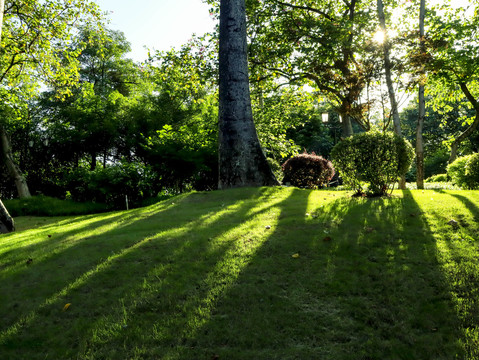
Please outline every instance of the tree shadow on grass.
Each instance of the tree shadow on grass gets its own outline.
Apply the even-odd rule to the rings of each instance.
[[[202,207],[202,194],[193,194],[185,198],[181,205],[166,210],[158,216],[154,210],[147,214],[135,214],[123,225],[102,231],[103,240],[100,245],[93,240],[81,240],[26,269],[17,272],[25,278],[7,277],[0,282],[0,292],[9,296],[1,301],[9,307],[2,307],[2,327],[0,335],[1,352],[10,358],[85,358],[101,344],[114,343],[114,347],[99,350],[98,357],[120,358],[131,357],[132,349],[125,350],[120,346],[129,336],[136,340],[134,347],[140,348],[144,336],[141,331],[146,324],[152,325],[151,315],[160,313],[155,322],[164,320],[170,331],[163,341],[176,336],[175,331],[180,327],[183,312],[191,314],[196,303],[191,303],[190,298],[206,301],[211,287],[219,291],[224,284],[215,284],[215,271],[223,271],[217,266],[227,253],[234,257],[233,247],[246,230],[241,223],[268,211],[269,201],[260,207],[261,199],[274,196],[275,189],[252,189],[241,193],[244,198],[231,196],[221,204],[221,194],[215,194],[217,201],[212,209],[211,202]],[[42,290],[36,287],[38,281],[52,270],[57,273],[42,285]],[[22,283],[36,286],[27,295],[28,289],[18,290]],[[61,312],[63,305],[68,302],[72,304],[68,311]],[[62,269],[52,269],[52,262],[63,264]],[[79,255],[92,258],[85,261],[76,261]],[[129,317],[137,320],[131,327],[127,327]],[[202,314],[193,315],[194,321],[200,321]],[[185,206],[195,210],[184,215]],[[111,237],[111,242],[104,241],[105,236]],[[171,223],[161,223],[166,217]],[[130,239],[122,239],[125,233]]]
[[[460,329],[458,330],[462,335],[460,342],[465,351],[464,359],[479,359],[479,267],[478,263],[479,257],[478,253],[479,237],[479,206],[479,192],[473,191],[437,191],[446,196],[452,197],[447,201],[448,206],[440,211],[433,220],[442,225],[441,233],[437,235],[442,245],[442,260],[445,271],[451,285],[451,292],[456,310],[460,321]],[[448,221],[452,220],[457,221],[452,224]]]
[[[330,204],[311,209],[307,201],[320,203],[321,192],[297,192],[280,204],[279,222],[234,283],[217,301],[208,321],[197,328],[194,334],[181,348],[179,355],[160,357],[166,359],[207,359],[216,356],[221,359],[452,359],[459,353],[457,328],[458,320],[451,304],[448,284],[438,263],[436,243],[428,225],[420,215],[421,210],[412,197],[405,193],[404,198],[374,199],[339,199]],[[298,224],[297,218],[307,211],[311,214]]]
[[[12,312],[16,316],[0,326],[0,352],[10,359],[39,358],[118,359],[211,359],[217,355],[221,359],[452,359],[456,353],[456,316],[449,306],[448,286],[437,263],[435,241],[426,222],[420,216],[421,210],[410,196],[388,199],[332,199],[322,192],[291,189],[251,189],[222,203],[223,191],[205,196],[209,202],[203,207],[201,193],[186,197],[182,203],[158,216],[154,214],[129,222],[122,229],[111,229],[103,234],[111,237],[111,243],[102,241],[103,248],[93,249],[95,242],[88,243],[90,262],[57,270],[75,273],[58,284],[50,282],[32,307],[23,308],[22,294],[13,294],[18,300],[18,308],[0,308],[2,318]],[[47,260],[71,259],[84,250],[80,241]],[[12,291],[7,279],[0,283],[0,292]],[[40,275],[53,269],[46,264],[35,269]],[[172,224],[160,223],[166,217],[179,221]],[[67,311],[60,311],[65,303],[72,303]],[[128,241],[119,241],[123,235],[133,237]],[[24,272],[26,283],[31,274]],[[196,210],[183,215],[187,208]]]

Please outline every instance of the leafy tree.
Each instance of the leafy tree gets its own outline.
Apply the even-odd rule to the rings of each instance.
[[[34,76],[58,84],[62,84],[62,93],[68,93],[69,86],[75,81],[77,75],[76,60],[79,53],[62,51],[67,48],[71,34],[75,31],[75,24],[82,22],[90,22],[97,21],[99,17],[97,6],[92,2],[85,0],[42,0],[25,1],[17,0],[8,1],[0,3],[0,13],[2,13],[1,32],[0,73],[0,99],[4,109],[15,103],[15,99],[19,99],[18,90],[22,91],[24,96],[32,93],[35,88]],[[0,123],[1,135],[4,158],[14,177],[18,178],[18,174],[13,173],[19,169],[12,163],[11,148],[4,123]],[[23,186],[19,191],[20,195],[28,196],[27,187]]]
[[[153,169],[157,176],[156,185],[160,191],[181,192],[192,188],[200,190],[217,188],[218,173],[217,130],[218,106],[216,89],[215,44],[210,38],[193,38],[179,49],[151,54],[149,63],[144,69],[144,82],[139,89],[129,112],[131,120],[130,139],[137,159],[142,161]]]
[[[55,95],[55,91],[44,93],[40,103],[43,110],[42,115],[45,122],[43,126],[48,125],[48,136],[52,144],[60,152],[59,156],[76,165],[83,156],[89,156],[91,171],[96,168],[100,153],[105,165],[118,140],[120,124],[122,120],[123,111],[128,102],[126,98],[138,80],[138,70],[131,60],[123,58],[129,50],[129,44],[121,33],[107,29],[101,33],[97,28],[87,27],[82,27],[80,32],[73,42],[72,49],[83,47],[83,51],[79,57],[79,85],[67,99],[58,99]],[[69,150],[64,154],[65,147]]]
[[[351,119],[365,129],[370,128],[365,113],[369,105],[361,96],[372,76],[376,76],[377,63],[371,59],[369,52],[371,45],[371,35],[375,25],[371,15],[372,9],[368,3],[354,0],[333,3],[320,0],[308,2],[297,0],[285,2],[276,0],[267,0],[260,2],[250,1],[248,6],[249,24],[249,35],[251,39],[250,53],[253,70],[261,77],[268,76],[276,77],[280,81],[286,79],[289,83],[305,82],[310,84],[320,91],[321,95],[327,98],[342,117],[343,135],[348,136],[352,134]]]
[[[476,5],[471,17],[465,8],[454,9],[444,8],[439,12],[432,12],[428,18],[430,27],[429,34],[426,39],[426,52],[418,54],[416,60],[419,66],[424,66],[428,73],[429,92],[432,96],[437,109],[450,110],[446,104],[446,100],[460,102],[467,99],[469,108],[474,111],[474,116],[464,119],[469,126],[461,133],[456,135],[451,145],[451,152],[449,163],[452,163],[457,156],[458,146],[475,131],[479,124],[479,102],[477,101],[479,85],[479,42],[477,36],[477,30],[479,26],[479,16],[478,5]]]

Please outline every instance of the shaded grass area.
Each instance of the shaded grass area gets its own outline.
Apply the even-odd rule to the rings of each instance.
[[[8,359],[419,359],[477,359],[479,312],[477,298],[479,286],[478,239],[479,193],[471,191],[399,191],[389,198],[366,199],[349,197],[352,193],[302,190],[291,188],[259,188],[183,195],[143,209],[78,217],[54,218],[17,218],[17,225],[26,230],[0,237],[0,355]],[[455,227],[446,223],[453,218],[459,223]]]

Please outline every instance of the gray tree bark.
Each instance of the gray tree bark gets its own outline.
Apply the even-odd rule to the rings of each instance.
[[[425,98],[424,93],[425,89],[421,78],[421,82],[419,86],[419,92],[418,96],[419,106],[419,113],[417,125],[416,130],[416,181],[418,189],[424,189],[424,153],[423,130],[425,115]],[[425,32],[424,28],[425,12],[425,0],[421,0],[420,7],[419,27],[420,31],[420,46],[422,52],[425,46],[424,38]]]
[[[219,86],[219,180],[218,185],[220,189],[250,186],[268,186],[279,185],[268,163],[260,145],[253,120],[249,84],[246,32],[245,0],[221,0],[220,5]]]

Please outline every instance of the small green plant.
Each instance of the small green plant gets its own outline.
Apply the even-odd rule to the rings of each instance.
[[[396,182],[398,178],[407,172],[411,164],[414,152],[412,147],[408,141],[390,132],[386,133],[382,133],[375,131],[361,133],[345,139],[336,145],[333,149],[331,153],[335,167],[339,171],[343,178],[343,182],[353,188],[359,194],[363,194],[362,182],[368,183],[368,194],[374,196],[380,196],[386,194],[390,186]]]
[[[446,174],[436,174],[438,175],[434,175],[426,179],[425,182],[429,183],[438,182],[447,182],[448,180],[448,175]]]
[[[310,154],[305,153],[292,157],[285,162],[282,167],[284,175],[283,183],[287,183],[288,182],[294,186],[312,189],[325,186],[331,179],[334,175],[335,171],[331,162],[320,156],[317,156],[314,152]]]
[[[468,155],[461,157],[457,159],[452,163],[448,165],[447,170],[448,175],[452,180],[452,182],[462,188],[469,189],[479,189],[479,153],[474,154]]]

